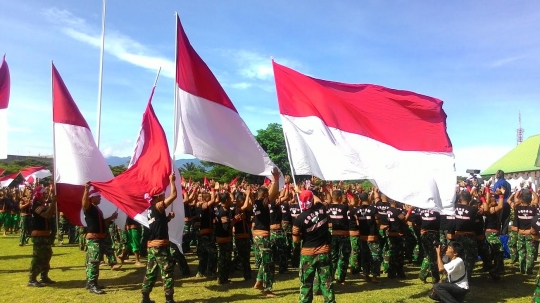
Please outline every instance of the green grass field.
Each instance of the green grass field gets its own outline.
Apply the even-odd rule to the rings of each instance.
[[[94,295],[85,290],[85,271],[84,264],[85,254],[73,246],[57,246],[52,248],[54,253],[51,263],[50,277],[58,282],[52,286],[37,288],[26,287],[32,246],[19,247],[17,236],[0,236],[0,279],[2,287],[2,302],[139,302],[141,285],[145,268],[137,268],[132,264],[127,264],[119,271],[110,271],[108,267],[101,267],[100,283],[106,286],[107,295]],[[193,277],[183,278],[178,268],[175,270],[175,301],[184,303],[209,302],[297,302],[299,285],[297,274],[294,270],[282,275],[276,274],[274,288],[278,298],[262,298],[260,293],[252,288],[254,281],[244,282],[239,272],[234,273],[232,285],[218,286],[216,281]],[[383,284],[379,286],[365,283],[357,276],[348,278],[347,286],[336,285],[336,302],[434,302],[426,297],[431,285],[421,283],[417,278],[418,268],[408,265],[407,269],[408,279],[402,281],[383,279]],[[530,302],[534,289],[534,277],[515,274],[515,268],[507,267],[507,273],[500,282],[493,282],[484,274],[475,273],[471,282],[471,291],[468,296],[466,302],[490,303],[495,302]],[[160,281],[150,297],[158,302],[165,302]],[[196,268],[197,256],[190,252],[186,257],[194,274]],[[317,296],[313,302],[323,302],[322,297]]]

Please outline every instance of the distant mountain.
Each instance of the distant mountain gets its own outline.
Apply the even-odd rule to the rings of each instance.
[[[121,157],[111,156],[105,158],[108,165],[114,166],[118,166],[122,165],[126,166],[129,164],[130,158],[131,157]],[[175,161],[176,165],[178,168],[182,166],[187,163],[193,163],[197,165],[202,165],[200,160],[196,159],[180,159]]]

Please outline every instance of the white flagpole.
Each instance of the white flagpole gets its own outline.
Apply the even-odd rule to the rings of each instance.
[[[155,88],[157,86],[157,82],[159,78],[161,69],[161,67],[159,67],[155,80],[153,87]]]
[[[57,194],[56,181],[56,160],[57,162],[56,154],[56,150],[55,129],[54,130],[55,123],[53,118],[53,124],[52,122],[53,130],[53,180],[54,192],[55,196]],[[53,112],[54,110],[54,80],[53,69],[54,65],[52,59],[51,62],[51,98],[53,106]],[[56,222],[57,236],[59,233],[59,219],[58,204],[56,204],[56,211],[55,209],[56,217]],[[34,187],[36,187],[38,183],[35,183]],[[53,244],[54,242],[55,238],[54,240],[53,238]]]
[[[102,89],[103,67],[104,55],[105,33],[106,9],[106,0],[103,0],[102,21],[102,31],[101,42],[100,65],[99,77],[98,96],[97,120],[96,142],[98,149],[100,145],[100,139],[101,117],[101,113],[102,93]]]
[[[175,73],[174,90],[174,101],[173,124],[173,133],[174,139],[173,139],[172,162],[172,169],[175,170],[175,153],[177,145],[178,117],[178,100],[177,81],[177,77],[176,72]],[[178,14],[179,13],[175,12],[175,46],[174,44],[175,52],[175,71],[178,66]],[[171,205],[171,211],[174,212],[174,202]],[[175,176],[178,171],[174,171]],[[180,193],[182,193],[182,189],[180,189]],[[180,173],[179,176],[181,178]]]

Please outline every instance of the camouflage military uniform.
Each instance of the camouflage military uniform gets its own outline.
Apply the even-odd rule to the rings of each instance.
[[[288,265],[287,242],[285,232],[282,230],[270,230],[270,241],[272,250],[274,255],[273,257],[274,261],[278,264],[279,268],[279,273],[286,272]]]
[[[359,236],[350,236],[350,245],[351,249],[350,258],[349,262],[352,274],[356,274],[359,273],[360,269],[361,259],[361,252]]]
[[[439,234],[435,231],[428,231],[423,233],[420,238],[421,242],[423,251],[424,249],[425,255],[423,261],[421,265],[420,272],[419,276],[421,280],[425,281],[429,275],[431,275],[434,283],[438,283],[440,279],[439,270],[438,272],[437,256],[434,244],[439,240]]]
[[[85,236],[86,232],[86,228],[81,226],[80,225],[77,229],[78,238],[79,248],[82,251],[86,251],[87,249],[87,242]]]
[[[229,277],[231,257],[233,246],[232,242],[228,242],[224,243],[218,243],[218,260],[217,262],[219,283],[223,284],[226,283]]]
[[[30,234],[30,230],[31,216],[25,215],[26,216],[21,216],[20,223],[20,232],[19,245],[23,245],[28,244]]]
[[[335,297],[332,282],[331,258],[326,254],[320,254],[309,256],[302,255],[301,257],[299,275],[301,285],[299,302],[304,303],[308,303],[313,301],[313,282],[317,273],[320,280],[319,283],[325,287],[320,287],[325,303],[335,303]]]
[[[86,266],[86,274],[88,283],[95,283],[99,277],[99,266],[102,255],[103,245],[103,240],[93,239],[87,239],[87,243]]]
[[[535,253],[536,247],[534,239],[532,235],[518,235],[518,241],[517,246],[519,257],[520,272],[524,274],[531,274],[533,269],[534,263],[533,257]]]
[[[269,237],[258,236],[254,236],[253,240],[259,254],[260,261],[261,263],[259,267],[257,277],[257,281],[263,284],[264,291],[272,291],[273,287],[274,276],[275,268],[275,264],[273,258],[273,253]]]
[[[492,256],[493,260],[493,264],[495,272],[499,274],[504,273],[504,248],[500,239],[497,233],[493,232],[486,232],[486,238],[491,247]]]
[[[533,295],[532,303],[540,303],[540,268],[536,277],[535,284],[536,284],[535,291]]]
[[[335,272],[336,279],[339,284],[345,281],[349,260],[351,252],[351,244],[349,236],[336,236],[332,236],[331,248],[332,268],[332,272]]]
[[[199,258],[198,274],[213,277],[215,276],[217,255],[215,239],[213,234],[207,234],[199,236],[197,248],[197,254]]]
[[[361,250],[361,266],[363,270],[363,275],[367,276],[371,274],[374,277],[380,277],[380,271],[382,260],[382,256],[379,244],[379,242],[374,242],[362,241],[360,242]]]
[[[32,237],[33,249],[30,271],[30,281],[32,281],[41,273],[42,277],[47,276],[50,269],[50,261],[52,257],[52,250],[49,237],[44,237],[40,236],[38,237]]]
[[[235,237],[235,243],[238,254],[236,260],[235,264],[237,267],[240,263],[241,264],[243,269],[243,275],[245,280],[251,279],[250,257],[251,245],[250,240],[246,238],[247,239],[236,239]]]
[[[190,276],[191,272],[186,259],[185,258],[184,254],[181,253],[177,245],[171,242],[170,244],[170,248],[171,254],[173,261],[173,269],[176,264],[178,264],[181,271],[184,277]]]
[[[150,293],[154,286],[158,276],[158,269],[159,269],[163,281],[164,291],[166,296],[172,296],[174,293],[174,281],[173,276],[174,270],[173,259],[171,255],[169,246],[161,246],[159,247],[152,247],[148,248],[148,260],[146,274],[142,286],[142,293]]]
[[[464,255],[462,258],[465,264],[468,277],[469,278],[471,277],[475,264],[478,258],[478,253],[477,240],[474,235],[456,235],[456,241],[462,245],[464,251]]]

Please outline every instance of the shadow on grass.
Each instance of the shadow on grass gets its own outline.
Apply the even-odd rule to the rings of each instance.
[[[19,255],[12,255],[0,256],[0,260],[15,260],[19,259],[28,258],[32,257],[32,253],[30,252],[29,254]],[[54,254],[53,252],[53,257],[58,256],[65,255],[65,253]]]

